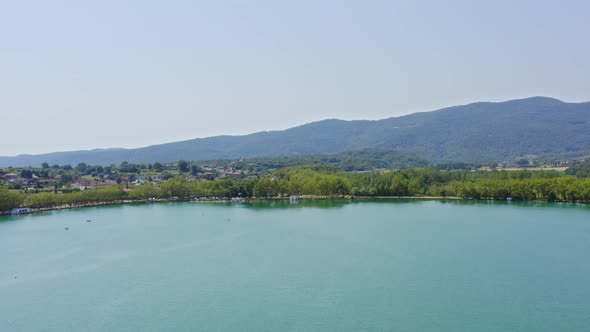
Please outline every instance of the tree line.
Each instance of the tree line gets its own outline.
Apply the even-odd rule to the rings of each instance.
[[[56,194],[51,192],[26,195],[20,192],[0,188],[0,210],[6,211],[18,206],[45,207],[65,205],[80,205],[98,202],[111,202],[125,200],[186,199],[205,198],[270,198],[293,195],[309,195],[334,197],[351,196],[418,196],[457,197],[469,199],[520,200],[564,201],[573,202],[590,202],[590,178],[576,178],[554,171],[446,171],[429,168],[416,168],[396,171],[351,173],[328,167],[295,167],[278,170],[268,176],[249,179],[220,179],[189,182],[182,174],[158,185],[149,183],[128,188],[124,186],[102,187],[87,190]]]
[[[586,162],[581,162],[568,168],[565,172],[570,175],[572,175],[581,178],[590,178],[590,161],[584,161]]]

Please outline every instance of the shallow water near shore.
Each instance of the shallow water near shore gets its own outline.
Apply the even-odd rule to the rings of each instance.
[[[25,216],[0,216],[0,331],[349,331],[586,331],[590,325],[590,265],[587,258],[590,251],[590,206],[571,204],[398,200],[352,201],[343,200],[289,201],[231,203],[225,202],[184,202],[126,205],[43,212]]]

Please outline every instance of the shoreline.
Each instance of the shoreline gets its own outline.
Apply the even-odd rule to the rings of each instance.
[[[147,203],[185,202],[197,202],[201,201],[222,202],[245,202],[268,201],[288,201],[290,197],[242,198],[236,201],[236,198],[222,198],[210,197],[208,198],[194,198],[188,199],[170,198],[135,200],[120,200],[105,202],[94,202],[79,204],[69,204],[56,206],[32,208],[32,212],[26,214],[49,211],[77,209],[104,206],[140,204]],[[436,200],[443,201],[447,200],[456,201],[476,201],[487,202],[491,201],[498,202],[507,202],[503,200],[466,198],[454,196],[361,196],[352,196],[348,195],[340,196],[323,196],[305,195],[300,197],[300,200],[348,200],[352,201],[357,200],[398,200],[402,199],[413,200]],[[520,202],[536,202],[551,203],[543,200],[530,200],[526,201],[517,201]],[[0,215],[11,215],[11,211],[0,211]],[[579,204],[587,204],[587,202],[569,202]],[[556,201],[552,203],[566,203],[568,202]]]
[[[80,204],[69,204],[45,207],[33,207],[31,213],[59,210],[64,210],[84,208],[104,206],[121,205],[127,205],[147,203],[185,202],[197,202],[201,201],[224,202],[241,202],[264,201],[288,201],[290,197],[244,198],[237,200],[234,198],[221,198],[209,197],[207,198],[193,198],[189,199],[171,198],[150,199],[138,200],[120,200],[104,202],[92,202]],[[382,199],[413,199],[436,200],[470,200],[472,199],[458,197],[416,196],[322,196],[307,195],[300,196],[300,200],[359,200]],[[0,211],[0,215],[11,215],[11,211]]]

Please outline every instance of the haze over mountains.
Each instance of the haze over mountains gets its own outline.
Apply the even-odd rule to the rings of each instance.
[[[368,148],[376,148],[411,153],[431,161],[505,161],[526,156],[533,156],[554,158],[559,156],[578,157],[590,155],[590,102],[580,103],[568,103],[542,96],[503,102],[481,102],[446,108],[437,111],[418,113],[375,121],[361,120],[346,121],[333,119],[314,122],[285,130],[262,132],[239,136],[218,136],[157,145],[134,149],[113,149],[61,152],[36,155],[22,155],[11,157],[0,157],[0,166],[38,166],[45,162],[52,164],[76,164],[82,162],[95,165],[106,165],[127,161],[135,163],[170,162],[181,160],[199,160],[232,159],[248,157],[326,154]]]

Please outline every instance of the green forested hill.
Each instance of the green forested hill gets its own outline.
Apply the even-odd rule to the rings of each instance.
[[[0,157],[0,166],[14,166],[39,165],[43,162],[62,164],[76,164],[80,162],[91,164],[110,164],[125,161],[144,163],[159,161],[231,159],[245,157],[280,156],[336,153],[367,148],[376,148],[411,153],[432,161],[501,161],[510,160],[526,155],[572,157],[587,155],[590,150],[590,103],[566,103],[552,98],[535,97],[498,103],[483,102],[375,121],[357,120],[353,121],[327,120],[312,123],[280,131],[261,132],[242,136],[219,136],[158,145],[135,149],[121,149],[63,152],[32,156]]]
[[[379,169],[400,169],[416,167],[423,167],[429,165],[428,161],[415,155],[390,150],[370,149],[363,149],[331,154],[289,156],[246,158],[239,161],[233,160],[207,161],[197,162],[197,165],[223,165],[229,167],[235,167],[239,169],[251,169],[255,171],[259,171],[277,169],[296,166],[308,166],[319,165],[332,167],[336,170],[347,171],[369,171]]]

